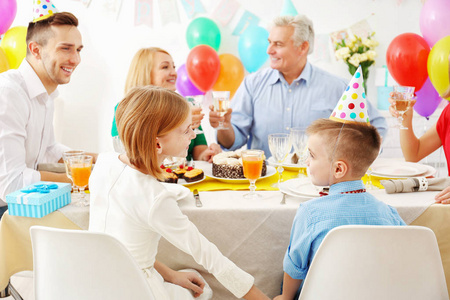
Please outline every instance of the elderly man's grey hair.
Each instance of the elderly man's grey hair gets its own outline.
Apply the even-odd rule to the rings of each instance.
[[[315,35],[312,21],[304,15],[298,15],[296,16],[279,16],[275,18],[272,22],[272,27],[291,26],[294,28],[294,32],[292,36],[293,41],[295,46],[300,46],[303,42],[307,41],[309,44],[309,49],[308,54],[312,54],[314,47],[314,39]]]

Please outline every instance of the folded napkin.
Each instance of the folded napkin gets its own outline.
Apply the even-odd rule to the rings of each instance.
[[[395,193],[402,193],[422,191],[440,191],[449,186],[450,186],[450,177],[442,178],[432,178],[428,179],[424,177],[411,177],[413,178],[402,179],[380,180],[381,185],[383,186],[388,194]]]

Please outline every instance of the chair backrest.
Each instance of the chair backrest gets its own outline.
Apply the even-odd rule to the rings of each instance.
[[[104,299],[112,300],[135,299],[155,299],[143,272],[139,267],[126,248],[116,239],[110,235],[80,230],[69,230],[38,226],[34,226],[30,228],[33,251],[35,300],[77,300],[81,299],[85,300]]]
[[[406,299],[410,300],[419,299],[449,299],[442,263],[435,235],[431,229],[418,226],[377,226],[348,225],[335,228],[327,234],[319,248],[311,264],[299,300],[319,299],[324,300],[331,299],[336,300],[369,299]]]

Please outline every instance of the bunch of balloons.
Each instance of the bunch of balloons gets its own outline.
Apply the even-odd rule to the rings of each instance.
[[[434,112],[441,101],[440,95],[450,86],[449,74],[450,32],[450,1],[446,0],[429,0],[423,5],[420,16],[420,29],[423,37],[417,34],[411,33],[403,33],[396,37],[390,44],[387,50],[386,59],[389,71],[398,84],[408,86],[414,86],[416,91],[417,101],[414,107],[415,111],[424,117],[428,117]]]
[[[238,47],[240,59],[232,54],[227,53],[218,55],[221,39],[221,34],[219,29],[215,22],[208,18],[204,17],[200,17],[193,20],[189,25],[186,32],[186,38],[188,46],[191,49],[186,61],[178,70],[177,90],[184,96],[203,94],[209,90],[213,90],[217,91],[222,90],[230,91],[230,97],[232,97],[243,80],[245,73],[245,69],[249,72],[253,72],[257,70],[264,64],[268,57],[266,51],[268,44],[268,32],[264,28],[254,25],[250,26],[241,34]]]
[[[10,69],[14,69],[18,68],[25,56],[27,47],[26,44],[26,36],[27,28],[23,26],[10,27],[17,13],[17,5],[15,0],[0,0],[0,35],[4,34],[0,44],[0,73]]]

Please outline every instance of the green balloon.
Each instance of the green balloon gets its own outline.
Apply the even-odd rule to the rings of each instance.
[[[208,18],[200,17],[193,20],[189,25],[186,32],[186,38],[188,45],[190,49],[198,45],[209,45],[217,51],[220,47],[221,37],[220,31],[218,27],[215,22]]]

